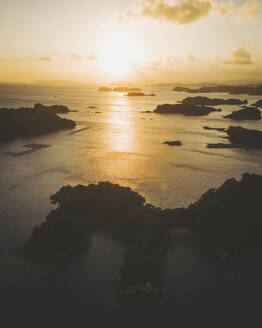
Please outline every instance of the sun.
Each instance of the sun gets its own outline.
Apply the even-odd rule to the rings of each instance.
[[[101,46],[101,56],[100,54],[102,69],[109,75],[118,77],[126,75],[132,68],[132,63],[140,60],[142,55],[142,50],[136,41],[128,36],[121,34],[115,34],[110,36],[104,40]]]

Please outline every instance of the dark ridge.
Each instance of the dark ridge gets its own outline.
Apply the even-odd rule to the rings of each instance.
[[[248,100],[241,101],[243,100],[231,98],[232,99],[224,99],[212,98],[201,96],[198,96],[194,97],[188,97],[183,99],[182,102],[184,104],[204,105],[210,106],[225,105],[241,105],[249,103],[246,101]]]
[[[234,111],[230,114],[223,117],[226,118],[236,120],[261,120],[261,111],[254,107],[246,107],[237,111]]]
[[[62,118],[56,115],[55,113],[44,110],[44,111],[36,109],[30,108],[22,108],[16,109],[0,108],[0,141],[12,139],[18,137],[25,137],[29,136],[45,134],[60,130],[67,129],[71,129],[75,127],[76,123],[72,120]]]
[[[181,114],[187,116],[203,116],[207,115],[212,112],[219,112],[222,110],[211,107],[202,106],[198,106],[190,104],[164,104],[162,105],[158,105],[154,112],[156,113],[165,114]]]

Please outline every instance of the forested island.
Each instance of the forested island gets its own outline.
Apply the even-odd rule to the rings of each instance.
[[[57,105],[48,107],[38,104],[36,104],[34,108],[26,108],[24,107],[16,109],[0,108],[0,141],[12,139],[18,137],[24,137],[44,134],[54,132],[60,130],[67,129],[71,129],[75,127],[76,123],[72,120],[59,117],[56,113],[58,111],[67,111],[67,108],[63,106],[57,106]]]
[[[117,290],[120,296],[127,297],[137,295],[155,296],[163,294],[162,281],[163,262],[172,238],[170,231],[177,228],[189,230],[207,252],[224,260],[239,256],[244,252],[258,250],[262,246],[262,242],[260,237],[262,226],[260,218],[260,192],[262,188],[262,176],[254,174],[245,173],[239,181],[233,178],[227,180],[217,189],[212,188],[206,192],[195,202],[186,208],[166,209],[161,209],[147,203],[143,197],[129,188],[106,182],[96,184],[72,186],[64,186],[56,193],[50,197],[52,204],[58,204],[57,208],[51,211],[44,222],[39,226],[34,228],[31,236],[27,243],[16,252],[29,259],[45,262],[64,260],[75,256],[90,244],[90,237],[99,230],[109,234],[123,244],[126,249],[123,266],[120,270],[116,283]]]

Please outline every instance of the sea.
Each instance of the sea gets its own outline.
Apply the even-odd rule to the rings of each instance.
[[[142,88],[147,95],[155,92],[156,96],[127,97],[126,93],[112,92],[100,92],[94,87],[71,86],[61,87],[34,85],[8,85],[0,84],[0,108],[32,107],[35,103],[67,105],[72,112],[59,116],[75,120],[77,124],[74,130],[65,130],[45,135],[18,139],[0,143],[0,319],[2,328],[17,327],[170,327],[190,327],[199,323],[221,326],[227,323],[234,327],[236,323],[259,318],[260,308],[262,268],[257,259],[223,266],[201,250],[195,241],[178,237],[165,259],[164,280],[165,296],[161,300],[147,304],[125,304],[118,299],[114,287],[114,281],[123,262],[124,247],[106,235],[98,234],[93,236],[91,245],[83,254],[66,264],[56,265],[44,265],[20,258],[13,253],[28,240],[33,228],[43,222],[50,210],[55,208],[48,198],[65,185],[84,185],[106,181],[129,187],[143,196],[147,202],[161,208],[187,207],[209,189],[218,187],[228,178],[240,179],[244,172],[262,174],[262,151],[238,149],[207,149],[207,143],[228,143],[223,132],[204,130],[203,126],[226,128],[233,125],[262,131],[262,121],[250,121],[236,122],[222,117],[240,107],[230,105],[218,106],[222,111],[199,117],[150,113],[160,104],[175,103],[192,94],[172,91],[170,86],[146,86]],[[198,95],[225,99],[230,98],[247,99],[250,105],[262,97],[242,95],[236,96],[220,93]],[[28,153],[25,146],[32,143],[49,146]],[[180,140],[183,146],[177,147],[167,146],[164,141]],[[240,276],[236,267],[242,266]]]

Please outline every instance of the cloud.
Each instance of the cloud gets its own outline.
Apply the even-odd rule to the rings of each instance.
[[[95,55],[91,54],[92,55],[89,55],[85,58],[90,61],[95,61],[99,59],[99,57]]]
[[[196,59],[194,55],[193,54],[189,54],[188,59],[188,61],[192,62],[196,62]]]
[[[120,19],[128,19],[137,16],[149,17],[158,20],[164,20],[176,23],[183,24],[188,24],[208,15],[212,7],[210,1],[206,0],[189,0],[177,1],[173,0],[168,2],[164,0],[137,0],[132,7],[127,9],[125,13],[120,16]]]
[[[248,65],[253,64],[252,58],[251,54],[247,51],[245,47],[240,47],[240,48],[233,50],[230,56],[231,58],[232,59],[223,62],[224,64],[239,65]]]
[[[39,59],[42,61],[51,61],[52,60],[51,57],[40,57]]]
[[[166,21],[184,25],[191,23],[208,16],[212,11],[220,16],[233,16],[240,21],[256,21],[258,16],[259,11],[261,4],[255,0],[246,2],[240,7],[236,6],[235,1],[231,0],[226,2],[222,2],[217,0],[136,0],[133,4],[122,13],[119,16],[120,21],[126,21],[135,17],[147,17],[161,21]]]
[[[217,1],[213,3],[214,10],[218,15],[223,16],[234,16],[238,21],[245,22],[256,22],[258,19],[259,12],[261,5],[262,4],[257,1],[249,1],[245,2],[242,6],[238,7],[236,6],[235,2],[232,0],[231,1],[226,3],[222,3]]]

